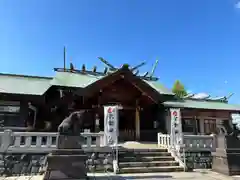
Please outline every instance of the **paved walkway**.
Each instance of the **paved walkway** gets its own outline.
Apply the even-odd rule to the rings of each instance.
[[[126,174],[122,175],[106,174],[102,173],[94,174],[89,174],[91,180],[105,180],[109,179],[116,180],[188,180],[192,179],[197,180],[240,180],[240,176],[237,176],[231,177],[223,175],[207,170],[197,170],[194,172],[183,172],[163,173],[157,173],[137,174]],[[9,177],[0,177],[0,180],[42,180],[43,176],[38,175],[40,176],[29,176]]]
[[[223,175],[213,172],[209,170],[197,170],[193,172],[180,172],[160,173],[149,173],[143,174],[145,173],[137,174],[132,174],[114,175],[112,174],[109,179],[118,180],[191,180],[189,179],[196,180],[240,180],[240,176],[231,177]],[[100,174],[95,174],[96,180],[106,180],[107,178]],[[108,176],[110,175],[109,173]]]

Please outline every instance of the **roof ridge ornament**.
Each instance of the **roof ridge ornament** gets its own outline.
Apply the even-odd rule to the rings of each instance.
[[[93,73],[96,73],[97,69],[97,66],[95,64],[93,67],[93,71],[92,69]]]
[[[234,94],[235,93],[230,93],[227,97],[226,95],[227,101],[234,95]]]
[[[97,66],[94,66],[92,70],[87,70],[85,64],[82,65],[82,69],[80,70],[75,69],[72,62],[71,64],[70,62],[70,69],[65,68],[67,67],[61,68],[54,68],[54,71],[61,72],[78,73],[82,74],[86,74],[98,76],[104,76],[110,74],[119,70],[122,68],[126,68],[130,70],[133,74],[134,75],[144,80],[149,81],[157,81],[158,79],[157,77],[153,77],[153,75],[157,66],[158,62],[158,60],[157,59],[149,76],[149,72],[147,72],[142,75],[138,75],[139,73],[139,68],[146,64],[146,62],[144,61],[135,66],[134,66],[130,68],[130,65],[128,64],[123,64],[122,67],[118,68],[114,66],[105,59],[101,57],[97,57],[105,66],[105,68],[103,72],[97,72]],[[64,52],[65,54],[65,50],[64,48]]]
[[[157,77],[153,77],[154,73],[158,63],[158,58],[153,66],[153,68],[151,72],[150,76],[148,76],[149,72],[144,73],[144,75],[139,75],[138,77],[145,80],[150,81],[157,81],[158,79]],[[104,65],[108,67],[109,69],[109,73],[111,73],[115,71],[121,69],[114,66],[105,59],[101,57],[98,57],[99,60],[104,63]],[[144,61],[139,64],[131,68],[130,69],[128,64],[124,64],[120,67],[123,68],[124,68],[125,65],[128,65],[129,70],[133,72],[133,71],[138,70],[133,74],[137,76],[139,72],[138,68],[139,68],[147,63]]]
[[[136,70],[139,70],[137,69],[144,65],[147,63],[144,61],[143,62],[137,65],[132,68],[131,69],[132,72]]]
[[[222,96],[212,97],[211,95],[202,93],[191,93],[187,94],[184,98],[185,99],[200,100],[211,101],[224,102],[228,102],[229,98],[233,96],[235,94],[233,93],[232,93],[228,96]],[[202,97],[200,96],[201,94],[202,96]]]
[[[74,67],[73,63],[70,63],[70,70],[74,71]],[[66,69],[65,67],[64,69]]]
[[[85,74],[86,70],[86,67],[84,63],[82,66],[82,70]]]
[[[155,64],[153,66],[152,70],[150,74],[150,78],[151,77],[153,76],[155,71],[158,64],[158,61],[160,60],[156,59]]]
[[[66,47],[64,46],[63,58],[64,64],[64,71],[66,68]]]
[[[115,71],[118,69],[115,67],[106,60],[104,58],[100,57],[99,57],[98,58],[103,64],[104,62],[104,65],[108,67],[110,71]]]

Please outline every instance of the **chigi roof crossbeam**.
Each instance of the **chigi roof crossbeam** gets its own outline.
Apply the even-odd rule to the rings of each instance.
[[[61,72],[79,73],[88,75],[101,76],[105,76],[114,72],[123,67],[121,66],[120,68],[116,67],[109,62],[105,59],[101,57],[98,57],[99,60],[104,64],[105,68],[103,72],[97,71],[97,66],[94,66],[92,70],[87,70],[85,64],[83,64],[81,69],[76,69],[73,64],[74,63],[70,63],[70,68],[66,68],[66,64],[65,66],[66,61],[66,57],[65,47],[64,50],[64,68],[54,68],[54,71]],[[128,66],[130,71],[132,71],[134,75],[142,79],[149,81],[157,81],[158,79],[158,78],[153,76],[158,63],[158,60],[157,60],[154,65],[152,70],[151,73],[147,72],[146,72],[142,75],[138,75],[139,73],[139,68],[145,65],[146,63],[145,61],[135,66],[131,67],[127,64],[122,65],[124,66]]]
[[[211,101],[215,101],[228,102],[228,100],[235,94],[233,93],[229,94],[231,95],[226,96],[216,97],[212,97],[211,95],[203,93],[198,93],[194,94],[192,93],[190,94],[191,93],[187,94],[184,98],[185,99],[189,99],[200,100]]]

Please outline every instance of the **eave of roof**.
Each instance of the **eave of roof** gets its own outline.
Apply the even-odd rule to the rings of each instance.
[[[73,87],[84,88],[89,85],[97,81],[103,77],[104,76],[94,76],[86,74],[75,73],[65,72],[56,72],[56,74],[55,76],[50,83],[51,85],[67,87]]]
[[[237,111],[239,111],[240,113],[240,105],[236,105],[225,103],[227,102],[213,101],[205,101],[195,100],[191,100],[187,99],[189,100],[183,100],[167,101],[162,104],[167,107],[184,108],[202,109],[217,110]]]
[[[15,94],[34,95],[43,95],[51,85],[50,86],[50,81],[53,79],[49,77],[32,76],[22,75],[10,74],[6,74],[0,73],[0,93],[11,94]]]
[[[25,75],[7,74],[0,73],[0,93],[22,94],[31,95],[42,95],[52,86],[73,87],[80,88],[84,88],[107,76],[99,75],[84,74],[80,73],[62,72],[56,72],[56,74],[52,79],[52,77],[30,76]],[[170,95],[170,96],[174,95],[170,90],[163,86],[160,82],[151,80],[145,80],[141,79],[159,93],[163,95]]]
[[[56,72],[56,74],[52,81],[50,82],[51,84],[52,85],[70,87],[75,87],[84,88],[107,76],[94,75],[77,73],[63,72]],[[172,91],[163,86],[160,82],[156,81],[152,81],[142,80],[145,82],[151,87],[161,94],[166,95],[174,95],[174,93],[172,93]]]
[[[156,81],[152,81],[142,80],[144,81],[150,86],[161,94],[168,95],[174,95],[174,93],[169,89],[162,85],[160,82]]]

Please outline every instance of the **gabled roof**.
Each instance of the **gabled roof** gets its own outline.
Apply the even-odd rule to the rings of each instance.
[[[181,100],[169,101],[163,102],[164,106],[169,107],[184,108],[201,109],[218,110],[236,111],[239,111],[240,113],[240,105],[238,105],[228,104],[227,102],[213,101],[200,100],[196,100],[184,99],[186,100]]]
[[[158,85],[153,83],[153,81],[148,81],[144,80],[133,74],[131,70],[126,66],[123,66],[123,67],[112,73],[107,76],[103,77],[102,77],[93,83],[85,87],[84,91],[88,94],[99,92],[99,90],[103,88],[108,86],[114,82],[123,78],[130,82],[131,83],[146,95],[151,98],[154,102],[159,103],[157,102],[163,101],[162,95],[165,95],[168,93],[168,95],[173,95],[173,93],[171,91],[167,92],[167,89],[162,86]],[[83,91],[79,91],[78,94],[81,94],[82,92]]]
[[[4,74],[0,73],[0,93],[16,94],[33,95],[43,95],[50,86],[50,81],[53,79],[49,77],[29,76],[24,75]]]
[[[50,83],[51,85],[67,87],[71,87],[84,88],[89,85],[103,78],[103,76],[96,76],[85,74],[76,73],[66,72],[56,72],[56,74],[55,76]]]
[[[51,80],[51,85],[62,86],[69,87],[73,87],[84,88],[96,82],[97,81],[109,76],[111,76],[114,72],[110,74],[103,76],[105,75],[96,75],[86,74],[76,73],[66,72],[62,72],[58,71],[60,72],[56,72],[56,74],[52,81]],[[163,86],[160,82],[151,80],[147,81],[148,80],[143,80],[143,81],[155,90],[161,94],[168,95],[174,95],[171,90]]]
[[[52,86],[73,87],[80,88],[84,88],[103,78],[108,76],[112,74],[102,76],[104,75],[96,75],[76,73],[66,72],[56,72],[56,74],[52,79],[52,77],[30,76],[25,75],[7,74],[0,73],[0,93],[18,94],[33,95],[42,95]],[[156,81],[151,81],[143,80],[143,81],[154,89],[161,94],[168,95],[172,95],[174,94],[170,90],[163,86],[160,82]]]
[[[111,74],[106,76],[85,74],[78,73],[62,72],[57,72],[54,78],[50,77],[32,76],[23,75],[7,74],[0,73],[0,93],[12,94],[35,95],[42,95],[52,86],[59,86],[70,87],[85,88],[89,87],[94,84],[98,81],[107,77],[112,75]],[[188,108],[200,109],[223,110],[236,111],[240,111],[240,105],[233,105],[226,102],[217,100],[199,99],[200,100],[195,99],[187,98],[188,99],[167,101],[163,104],[167,107]],[[140,79],[146,86],[146,84],[160,94],[165,95],[174,95],[169,89],[165,88],[162,84],[157,81],[151,81]]]
[[[169,89],[164,86],[158,81],[150,81],[144,80],[144,82],[145,82],[150,86],[160,93],[160,94],[169,95],[174,95],[174,93]]]

